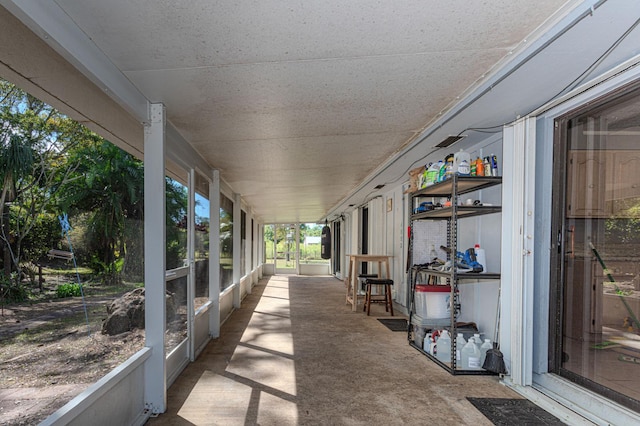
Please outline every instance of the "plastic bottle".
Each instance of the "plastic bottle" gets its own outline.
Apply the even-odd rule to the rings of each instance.
[[[424,351],[432,355],[435,355],[435,343],[434,338],[432,333],[428,333],[424,339],[423,348]]]
[[[471,341],[475,344],[478,349],[479,351],[483,342],[480,336],[480,334],[476,333],[468,340]]]
[[[484,171],[484,176],[491,176],[491,166],[490,157],[486,156],[483,161]]]
[[[484,176],[484,164],[483,160],[479,157],[477,157],[476,162],[476,175],[479,176]]]
[[[480,349],[476,346],[474,342],[470,340],[470,341],[465,344],[461,351],[461,361],[460,368],[464,369],[475,370],[479,370],[481,367],[480,359],[481,355]]]
[[[461,361],[461,352],[462,348],[466,345],[467,342],[464,338],[462,333],[458,333],[457,335],[456,342],[456,363],[459,365]]]
[[[451,338],[447,330],[442,330],[439,337],[437,341],[436,352],[436,358],[442,362],[451,362]]]
[[[439,168],[438,171],[438,175],[437,182],[441,182],[445,180],[446,170],[447,165],[444,161],[440,160],[438,163]]]
[[[430,345],[432,335],[431,333],[427,333],[423,341],[423,350],[426,352],[428,352]]]
[[[498,176],[498,172],[497,157],[495,154],[491,154],[489,158],[490,159],[491,169],[491,176]]]
[[[444,179],[450,179],[454,172],[454,154],[450,154],[446,156],[445,161],[446,166]]]
[[[474,250],[476,258],[476,261],[483,267],[481,273],[486,273],[487,271],[486,256],[485,250],[481,248],[479,244],[475,244]]]
[[[425,167],[423,172],[419,175],[418,185],[418,189],[422,189],[426,187],[427,173],[428,168],[430,167],[432,163],[428,163]]]
[[[454,173],[463,176],[470,176],[470,153],[466,152],[461,149],[461,150],[454,155],[453,168]]]
[[[437,182],[439,170],[441,166],[440,162],[435,163],[435,162],[430,164],[430,165],[426,171],[426,178],[425,180],[426,186],[432,185]]]
[[[474,160],[470,162],[470,176],[476,176],[477,174],[477,165],[475,160]]]
[[[492,349],[493,346],[490,340],[491,339],[485,339],[480,349],[481,355],[480,362],[480,366],[481,368],[486,358],[486,354],[489,349]]]

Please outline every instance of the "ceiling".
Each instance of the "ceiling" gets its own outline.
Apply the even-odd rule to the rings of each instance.
[[[361,202],[382,169],[400,185],[413,161],[408,153],[438,119],[452,110],[465,95],[481,85],[526,44],[567,11],[566,0],[467,0],[347,1],[298,2],[278,0],[218,2],[203,0],[180,2],[169,0],[58,0],[50,2],[1,1],[4,6],[110,94],[139,120],[145,120],[141,99],[165,104],[168,123],[201,155],[235,193],[239,193],[262,222],[316,222],[345,204]],[[478,117],[473,125],[488,125]]]

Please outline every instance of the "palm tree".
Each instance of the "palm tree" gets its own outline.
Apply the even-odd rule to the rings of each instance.
[[[92,143],[86,144],[73,153],[81,163],[76,173],[81,178],[66,185],[62,208],[74,212],[88,212],[90,251],[95,254],[92,260],[92,268],[102,273],[107,281],[116,281],[120,280],[117,262],[125,259],[127,248],[125,226],[127,219],[137,219],[142,220],[144,175],[142,162],[105,140],[98,138]]]

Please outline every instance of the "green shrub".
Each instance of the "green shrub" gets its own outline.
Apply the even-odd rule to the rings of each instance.
[[[0,303],[3,305],[7,303],[17,303],[25,301],[28,299],[29,295],[25,287],[20,284],[15,284],[14,280],[4,276],[5,275],[0,275]]]
[[[82,294],[81,288],[79,284],[75,283],[68,283],[62,284],[57,286],[56,293],[59,298],[74,297],[81,296]]]

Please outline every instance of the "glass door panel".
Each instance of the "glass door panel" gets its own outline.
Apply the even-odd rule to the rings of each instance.
[[[298,255],[297,228],[295,224],[275,224],[275,243],[276,251],[275,255],[276,259],[276,273],[281,274],[296,274],[298,266]]]
[[[559,313],[561,335],[558,340],[558,350],[551,361],[561,375],[619,402],[638,409],[640,399],[640,305],[640,98],[636,95],[619,99],[565,121],[561,137],[566,147],[564,211],[558,237],[563,241],[559,258],[561,274]]]
[[[209,235],[210,214],[209,191],[209,181],[204,177],[196,173],[195,178],[195,186],[196,190],[195,195],[194,224],[194,236],[195,284],[194,309],[197,310],[205,304],[209,299]]]
[[[166,308],[166,333],[165,346],[166,354],[170,355],[175,348],[188,338],[187,320],[188,316],[189,284],[188,245],[188,187],[174,179],[166,177],[166,212],[167,216],[166,225],[166,278],[166,289],[168,293]]]

